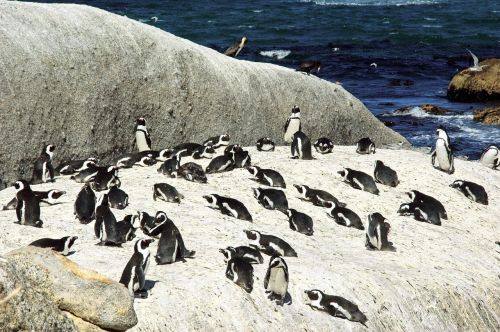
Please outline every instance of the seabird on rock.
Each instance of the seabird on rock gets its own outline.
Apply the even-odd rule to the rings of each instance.
[[[468,49],[467,50],[471,55],[472,56],[474,65],[472,67],[468,68],[468,70],[473,71],[482,71],[482,68],[488,66],[486,65],[479,65],[479,61],[478,57],[474,54]]]
[[[248,41],[246,37],[242,37],[241,41],[236,43],[232,46],[227,49],[224,53],[226,55],[232,57],[236,57],[240,52],[247,42]]]
[[[321,63],[317,61],[309,61],[301,63],[298,69],[295,70],[297,71],[304,72],[308,74],[309,75],[313,69],[316,69],[316,73],[319,73],[321,65]]]

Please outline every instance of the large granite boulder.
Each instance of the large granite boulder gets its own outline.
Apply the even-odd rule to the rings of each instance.
[[[214,134],[229,133],[235,142],[250,145],[262,136],[271,136],[277,143],[281,141],[283,125],[294,103],[302,109],[304,131],[313,139],[329,135],[337,144],[352,144],[362,137],[369,136],[379,145],[384,143],[407,142],[404,138],[379,122],[361,102],[338,85],[275,65],[237,60],[158,29],[121,16],[87,6],[63,4],[40,4],[0,0],[0,116],[2,149],[0,153],[0,179],[9,183],[20,177],[30,177],[32,163],[46,141],[57,145],[55,160],[60,161],[70,157],[94,156],[108,160],[116,153],[133,150],[133,120],[139,116],[147,117],[152,130],[153,148],[162,148],[185,141],[201,141]]]
[[[6,260],[0,264],[0,299],[20,286],[20,295],[12,297],[5,314],[0,320],[0,326],[11,326],[22,329],[33,330],[30,324],[34,324],[35,330],[78,330],[97,331],[101,328],[107,330],[124,331],[137,324],[137,319],[133,304],[133,300],[128,291],[123,285],[95,272],[81,267],[67,258],[56,253],[51,250],[28,246],[11,252],[5,256]],[[40,312],[40,317],[32,321],[23,314],[28,314]]]
[[[454,76],[449,84],[447,95],[449,99],[456,101],[467,102],[500,100],[500,59],[488,59],[479,63],[479,65],[484,66],[481,71],[473,71],[466,69],[460,72]]]

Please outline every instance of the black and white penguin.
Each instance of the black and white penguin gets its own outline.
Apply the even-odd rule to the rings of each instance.
[[[388,235],[390,231],[390,224],[384,220],[388,220],[379,213],[377,212],[368,215],[368,224],[366,230],[366,236],[365,247],[370,250],[393,250],[392,243],[388,241]]]
[[[123,220],[117,223],[117,227],[121,237],[119,242],[124,243],[128,241],[132,241],[136,236],[135,233],[137,229],[141,228],[140,220],[138,215],[126,215]]]
[[[52,205],[59,204],[58,201],[59,198],[66,194],[66,191],[63,191],[55,189],[52,189],[47,191],[32,191],[34,195],[40,199],[40,205],[44,204],[45,205]],[[1,210],[14,210],[17,205],[17,199],[14,195],[14,198],[5,205],[2,205]]]
[[[277,304],[283,305],[287,293],[289,280],[289,274],[288,267],[285,261],[282,257],[278,256],[274,256],[270,258],[269,264],[264,280],[264,286],[266,293],[270,293],[268,298],[272,300],[276,300]]]
[[[333,218],[336,223],[348,227],[352,227],[361,230],[365,229],[360,217],[353,211],[347,208],[338,206],[333,202],[324,202],[324,206],[327,210],[327,215],[332,218]]]
[[[225,273],[226,277],[242,288],[248,293],[251,293],[253,289],[253,266],[246,260],[239,257],[235,257],[230,259],[227,263],[226,271]]]
[[[119,168],[131,168],[134,166],[138,166],[147,167],[156,164],[156,160],[153,154],[149,151],[141,151],[143,152],[129,153],[125,154],[120,156],[121,157],[116,158],[114,164]]]
[[[146,275],[150,264],[150,255],[149,246],[155,239],[138,239],[134,246],[134,253],[128,262],[123,271],[119,282],[127,288],[132,296],[139,298],[147,298],[147,292],[144,288],[146,279]]]
[[[244,231],[250,243],[250,245],[258,249],[263,253],[270,256],[280,256],[297,257],[296,251],[285,241],[278,237],[271,235],[263,234],[258,231],[254,230],[244,230]]]
[[[208,159],[212,159],[215,154],[216,153],[214,147],[210,145],[206,146],[202,145],[196,149],[191,155],[192,158],[195,159],[201,159],[203,158]]]
[[[297,132],[300,132],[302,127],[301,128],[300,109],[297,105],[294,105],[291,111],[291,115],[288,118],[283,128],[284,135],[284,139],[285,143],[292,143],[293,139],[293,135]]]
[[[62,255],[67,256],[70,250],[74,243],[78,238],[77,236],[67,236],[60,239],[43,238],[35,241],[28,245],[33,246],[44,248],[50,248],[55,251],[60,252]]]
[[[309,138],[303,132],[299,131],[292,135],[291,154],[291,159],[300,159],[309,160],[313,159],[312,155],[311,146],[311,142]]]
[[[224,154],[231,154],[243,151],[243,149],[240,144],[230,144],[232,145],[227,145],[225,149],[224,150]]]
[[[230,136],[227,134],[224,134],[212,137],[211,137],[203,142],[203,145],[208,146],[206,145],[210,145],[215,149],[216,149],[222,146],[226,146],[229,144]]]
[[[342,177],[344,182],[348,184],[353,188],[361,190],[377,195],[380,193],[372,177],[366,173],[348,168],[344,168],[343,170],[338,172]]]
[[[298,211],[294,209],[287,209],[287,213],[289,220],[289,225],[290,229],[309,236],[312,236],[314,232],[313,227],[313,221],[311,217],[304,213]]]
[[[448,219],[447,214],[447,213],[443,204],[435,198],[425,194],[416,190],[412,190],[408,192],[405,193],[408,195],[412,202],[417,203],[423,203],[433,209],[437,211],[438,211],[440,218],[447,220]]]
[[[376,150],[375,144],[370,138],[366,137],[365,138],[361,138],[356,144],[356,152],[359,154],[371,154],[371,153],[375,154]]]
[[[150,231],[151,236],[156,236],[160,235],[160,238],[157,251],[155,258],[157,264],[170,264],[179,260],[183,261],[187,258],[191,258],[195,256],[195,251],[188,250],[185,246],[181,233],[172,221],[167,217],[166,213],[162,211],[158,211],[155,217],[155,226]]]
[[[166,183],[156,183],[153,187],[153,200],[155,201],[158,199],[168,202],[176,203],[180,203],[184,196],[178,192],[176,188]]]
[[[94,229],[95,235],[100,241],[97,245],[121,245],[121,243],[124,243],[122,234],[124,233],[119,229],[117,220],[110,208],[107,194],[102,194],[99,198],[96,204],[95,220]]]
[[[71,175],[75,173],[79,172],[90,167],[91,165],[96,166],[97,166],[97,159],[95,158],[86,158],[88,159],[78,160],[73,160],[64,162],[58,165],[55,169],[55,175]]]
[[[232,161],[233,159],[234,168],[240,168],[247,167],[251,165],[251,158],[248,151],[242,149],[231,153]]]
[[[226,264],[230,259],[238,257],[247,261],[251,264],[263,264],[264,260],[259,250],[248,246],[243,246],[233,247],[229,246],[224,249],[219,249],[219,252],[223,254]]]
[[[87,168],[80,171],[70,176],[70,180],[71,179],[78,183],[84,183],[91,182],[97,174],[100,171],[108,169],[108,167],[98,166],[92,163],[90,164],[89,164]],[[114,166],[109,166],[112,167],[116,167]]]
[[[267,152],[274,151],[275,149],[275,143],[268,137],[264,137],[257,140],[256,145],[257,151],[262,151]]]
[[[96,198],[95,194],[92,189],[89,183],[83,184],[83,186],[77,196],[74,206],[74,214],[77,219],[83,224],[87,224],[91,222],[95,218]]]
[[[312,70],[316,70],[316,74],[318,74],[320,70],[321,66],[321,63],[317,61],[305,61],[307,62],[302,62],[296,70],[297,71],[306,73],[309,76]]]
[[[431,154],[431,162],[434,168],[435,168],[448,173],[448,174],[452,174],[454,171],[454,158],[451,143],[448,135],[445,129],[441,127],[436,130],[436,135],[438,136],[436,140],[435,147]]]
[[[325,191],[311,188],[305,185],[300,185],[294,184],[293,185],[301,195],[301,199],[312,202],[315,205],[324,207],[324,203],[329,201],[334,202],[336,206],[344,207],[347,205],[341,202],[335,197],[331,194]]]
[[[257,200],[264,208],[272,210],[276,209],[280,211],[285,214],[287,214],[288,206],[288,202],[285,194],[282,190],[265,188],[253,188],[254,196]]]
[[[234,44],[230,47],[225,50],[224,54],[231,57],[236,57],[241,51],[248,41],[247,37],[242,37],[240,41]]]
[[[328,295],[319,290],[315,289],[316,290],[306,290],[305,292],[308,301],[308,305],[315,310],[323,311],[333,316],[355,322],[358,322],[366,326],[367,318],[359,309],[357,305],[342,297],[338,296]]]
[[[51,181],[49,182],[54,182],[54,169],[52,163],[53,155],[56,147],[53,145],[45,145],[42,150],[41,154],[35,162],[32,177],[30,183],[34,185],[35,184],[45,183]]]
[[[256,181],[260,183],[268,186],[275,187],[286,188],[286,184],[285,181],[279,172],[271,169],[264,169],[257,166],[250,166],[246,167],[247,171],[253,175],[256,179]]]
[[[230,171],[234,169],[235,167],[234,161],[232,157],[232,155],[220,155],[211,160],[211,161],[207,167],[206,167],[205,171],[207,174],[223,172]]]
[[[177,177],[179,168],[180,166],[180,159],[181,157],[177,155],[174,155],[169,158],[165,160],[157,171],[160,173],[174,178]]]
[[[22,225],[38,227],[42,227],[43,223],[40,219],[40,199],[32,191],[28,182],[24,180],[20,180],[15,182],[13,186],[16,191],[17,206],[16,207],[16,214],[18,222]]]
[[[222,212],[220,213],[239,219],[251,222],[253,221],[252,217],[245,205],[239,201],[235,199],[214,194],[202,196],[209,203],[211,208],[218,209]]]
[[[484,205],[488,205],[488,196],[484,187],[478,184],[472,182],[460,180],[456,180],[449,186],[458,190],[462,193],[469,199],[473,201]]]
[[[136,119],[136,121],[134,129],[134,140],[137,148],[139,152],[144,151],[150,151],[151,149],[151,141],[150,134],[146,126],[146,122],[144,118],[142,117]]]
[[[438,226],[442,224],[440,219],[439,212],[428,205],[424,203],[414,202],[400,204],[398,211],[397,211],[399,215],[407,216],[412,215],[414,219],[418,221],[430,223]]]
[[[376,182],[392,187],[396,187],[399,183],[398,177],[396,171],[385,165],[382,161],[376,159],[375,163],[374,174],[374,178]]]
[[[107,167],[99,167],[96,173],[90,181],[92,182],[92,186],[93,190],[98,191],[102,191],[111,189],[111,187],[116,186],[120,187],[120,181],[118,177],[118,172],[119,168],[115,166],[111,166]]]
[[[331,153],[334,147],[334,145],[332,141],[328,138],[326,137],[322,137],[315,141],[313,145],[316,151],[317,152],[323,154]]]
[[[124,209],[128,206],[129,196],[126,192],[120,189],[116,186],[112,186],[108,192],[108,198],[109,204],[111,208],[120,209]]]
[[[483,152],[480,158],[480,162],[487,167],[494,169],[498,169],[500,165],[500,151],[498,147],[494,145],[489,145]]]
[[[187,162],[189,163],[182,164],[179,168],[178,175],[189,181],[193,182],[202,183],[207,183],[207,179],[206,174],[202,167],[202,166],[192,162]]]

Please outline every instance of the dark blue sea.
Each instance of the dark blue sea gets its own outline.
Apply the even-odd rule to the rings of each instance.
[[[393,128],[417,146],[429,146],[433,145],[435,128],[440,124],[446,127],[459,154],[475,159],[479,157],[481,150],[490,143],[500,143],[500,127],[474,123],[472,119],[473,109],[484,108],[485,104],[453,103],[446,99],[447,85],[454,74],[472,65],[472,60],[465,48],[471,49],[480,59],[500,56],[500,0],[319,0],[315,1],[283,0],[222,1],[202,0],[192,1],[100,0],[96,1],[69,1],[98,7],[157,27],[200,44],[222,51],[245,35],[250,41],[239,56],[243,59],[260,62],[269,62],[292,68],[305,60],[319,60],[322,64],[319,77],[334,82],[341,82],[345,88],[361,100],[379,119],[395,122]],[[391,116],[390,112],[401,107],[415,106],[428,103],[448,108],[456,112],[452,115],[436,116],[426,114],[416,109],[408,116]],[[393,79],[412,80],[412,86],[390,86]],[[371,67],[376,62],[377,68]]]

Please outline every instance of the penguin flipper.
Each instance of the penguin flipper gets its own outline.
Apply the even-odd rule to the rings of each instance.
[[[145,275],[142,266],[138,265],[135,268],[135,275],[137,278],[139,286],[138,291],[142,290],[144,288],[145,282]]]
[[[431,154],[431,162],[432,166],[436,167],[435,166],[436,152],[436,150],[433,150]]]
[[[22,199],[18,199],[17,201],[16,208],[16,214],[18,222],[20,222],[21,224],[22,214],[22,208],[24,203]]]
[[[264,279],[264,289],[267,290],[268,288],[269,280],[270,278],[271,268],[268,268]]]

